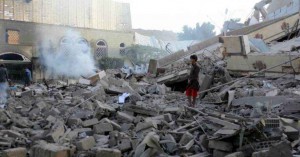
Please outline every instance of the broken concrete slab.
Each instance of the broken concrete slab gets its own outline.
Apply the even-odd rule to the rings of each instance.
[[[93,131],[97,134],[103,134],[108,132],[113,131],[113,127],[112,124],[108,123],[99,123],[93,126]]]
[[[233,150],[233,145],[230,143],[222,141],[210,140],[209,141],[209,146],[208,144],[209,148],[210,148],[223,151],[230,152]]]
[[[101,122],[108,123],[110,123],[113,127],[114,130],[121,130],[121,126],[117,123],[108,119],[109,118],[105,118],[101,120]]]
[[[237,152],[224,156],[227,157],[244,157],[244,156],[243,152]]]
[[[57,121],[52,127],[50,131],[46,136],[47,137],[45,138],[51,142],[58,142],[59,138],[64,135],[65,132],[64,123],[60,121]]]
[[[151,116],[157,116],[158,114],[157,110],[156,110],[149,108],[141,106],[131,105],[126,105],[125,107],[124,105],[124,110],[131,112],[133,112],[139,114]]]
[[[287,136],[289,139],[289,140],[294,141],[299,139],[299,130],[296,129],[290,126],[283,126],[283,131]]]
[[[270,157],[268,155],[268,151],[270,150],[261,150],[263,151],[259,151],[252,153],[252,157]]]
[[[137,124],[135,130],[138,132],[142,130],[144,130],[150,128],[157,128],[157,124],[153,121],[148,121],[150,122],[141,122]]]
[[[268,156],[277,157],[283,157],[281,156],[288,157],[292,157],[293,155],[292,156],[292,151],[290,150],[292,150],[291,146],[287,143],[282,141],[283,142],[280,142],[276,144],[275,144],[270,148],[268,152]]]
[[[201,85],[200,84],[200,89],[198,90],[203,91],[204,91],[210,88],[212,84],[213,80],[213,76],[211,75],[205,75],[204,79]],[[201,99],[206,95],[205,91],[204,93],[199,94],[199,98]]]
[[[91,84],[95,84],[97,81],[102,79],[106,76],[106,72],[104,71],[102,71],[88,78],[89,79]]]
[[[48,144],[44,143],[42,144],[38,144],[32,147],[31,150],[31,157],[71,157],[71,153],[69,148],[66,147],[53,144]]]
[[[214,149],[213,152],[213,157],[223,157],[229,154],[230,153],[226,152],[220,150]]]
[[[118,143],[118,148],[121,152],[125,152],[130,150],[132,148],[131,141],[130,139],[121,139]]]
[[[100,122],[98,120],[97,118],[92,118],[94,119],[90,119],[82,122],[83,127],[87,127],[95,125]]]
[[[183,134],[179,142],[179,144],[183,146],[187,144],[193,139],[194,139],[194,137],[191,133],[187,132],[184,134]]]
[[[91,80],[86,79],[82,78],[81,77],[78,81],[79,84],[88,85],[92,84],[91,83]]]
[[[13,149],[8,149],[3,151],[1,156],[4,157],[26,157],[27,153],[27,152],[26,148],[11,148]]]
[[[99,148],[97,148],[96,153],[96,157],[121,157],[121,151],[117,149],[100,148]]]
[[[93,138],[95,137],[89,136],[91,137],[87,137],[83,139],[82,139],[76,143],[77,149],[81,151],[88,150],[94,147],[96,143],[95,139]]]
[[[134,118],[134,117],[123,112],[117,112],[117,118],[122,121],[124,120],[129,122],[133,122]]]
[[[238,99],[234,99],[232,102],[233,107],[234,106],[243,105],[255,106],[258,103],[264,104],[269,103],[272,101],[272,105],[280,104],[288,102],[288,97],[284,96],[280,96],[268,97],[260,96],[262,97],[246,97]]]

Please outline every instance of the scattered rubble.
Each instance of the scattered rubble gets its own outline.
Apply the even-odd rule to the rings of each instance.
[[[1,155],[7,157],[24,157],[28,155],[32,157],[67,157],[76,156],[85,157],[89,156],[100,157],[143,156],[147,157],[158,156],[206,156],[225,157],[269,156],[273,157],[299,155],[300,151],[298,125],[291,119],[300,120],[300,109],[297,105],[300,99],[297,91],[299,82],[292,79],[287,79],[247,78],[207,92],[196,108],[189,108],[183,93],[172,91],[164,85],[159,85],[150,81],[146,77],[138,82],[133,76],[126,80],[115,77],[116,70],[99,74],[78,83],[69,83],[74,81],[51,80],[47,81],[47,86],[41,83],[32,85],[25,91],[19,90],[20,94],[9,97],[6,109],[0,109],[0,143]],[[205,88],[212,88],[218,86],[221,75],[215,76]],[[130,93],[123,103],[119,103],[119,97],[124,93]],[[224,81],[231,82],[231,78]]]

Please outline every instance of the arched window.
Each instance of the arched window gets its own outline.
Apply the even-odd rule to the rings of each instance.
[[[30,60],[26,57],[23,55],[18,53],[8,52],[6,53],[4,53],[0,54],[0,60],[6,60],[21,61],[30,62]]]
[[[88,53],[90,51],[89,47],[90,48],[88,41],[84,38],[81,38],[77,39],[76,45],[77,45],[79,49],[82,49],[80,50],[84,53]]]
[[[126,44],[122,43],[120,45],[120,53],[121,55],[125,55],[125,45]]]
[[[67,53],[65,54],[69,54],[75,51],[74,50],[74,49],[76,50],[75,52],[79,52],[88,53],[90,49],[89,49],[90,47],[88,42],[85,38],[79,37],[81,38],[74,38],[68,37],[64,36],[66,37],[62,37],[60,41],[60,52]]]
[[[100,40],[96,43],[96,47],[95,56],[97,59],[100,59],[104,57],[108,57],[107,56],[108,47],[105,41],[104,40]]]
[[[60,45],[65,45],[72,44],[72,39],[71,39],[67,37],[63,37],[60,41]]]
[[[71,38],[67,37],[62,37],[60,41],[60,48],[59,46],[60,52],[67,54],[65,55],[69,55],[71,52],[70,48],[71,50],[71,46],[73,42],[73,40]]]

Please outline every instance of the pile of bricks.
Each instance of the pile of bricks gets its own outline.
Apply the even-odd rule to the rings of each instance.
[[[200,156],[229,157],[234,157],[271,155],[275,157],[281,154],[287,156],[298,153],[299,139],[299,131],[291,126],[281,122],[279,117],[271,117],[276,111],[269,109],[265,110],[260,107],[251,107],[250,112],[263,113],[259,117],[255,116],[251,117],[243,111],[237,112],[234,108],[242,109],[240,102],[237,106],[233,101],[229,109],[227,102],[223,105],[200,102],[197,108],[188,107],[184,94],[172,91],[164,85],[152,84],[145,78],[138,82],[134,77],[129,80],[120,79],[113,73],[102,74],[89,78],[83,78],[78,81],[49,80],[45,83],[35,84],[24,91],[18,91],[15,96],[9,97],[6,109],[0,109],[0,146],[1,152],[0,156],[9,157],[71,157],[75,156],[82,157],[137,157],[142,156],[146,157],[159,156],[187,156],[196,157]],[[125,99],[124,103],[119,103],[122,93],[129,93],[129,97]],[[227,114],[223,111],[227,109]],[[241,87],[235,86],[236,89]]]

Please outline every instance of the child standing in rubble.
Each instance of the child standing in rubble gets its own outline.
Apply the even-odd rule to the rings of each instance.
[[[186,94],[188,98],[188,102],[190,107],[195,107],[196,103],[197,94],[199,90],[200,87],[198,79],[199,79],[199,75],[200,69],[199,65],[197,63],[198,57],[196,55],[192,55],[191,57],[190,55],[190,59],[192,67],[190,73],[188,81],[188,85],[186,90]]]

